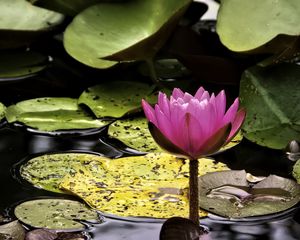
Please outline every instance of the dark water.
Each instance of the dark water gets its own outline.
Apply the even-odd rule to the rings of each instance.
[[[13,166],[25,159],[29,156],[48,152],[69,151],[73,150],[100,153],[107,156],[114,157],[120,157],[124,152],[104,143],[99,140],[99,135],[93,135],[85,137],[52,137],[41,135],[31,134],[19,129],[14,129],[8,126],[0,128],[0,184],[1,188],[0,207],[0,212],[11,216],[8,210],[19,202],[24,200],[43,196],[43,197],[62,196],[61,194],[52,193],[34,188],[30,184],[25,184],[17,180],[13,175]],[[211,239],[229,240],[236,239],[242,240],[259,239],[289,240],[300,239],[300,212],[296,210],[270,218],[260,218],[249,221],[237,222],[229,222],[222,219],[215,219],[207,218],[202,220],[202,224],[208,226],[210,230]],[[266,175],[271,173],[290,178],[292,163],[286,160],[284,153],[280,151],[273,151],[244,141],[240,146],[216,156],[217,160],[225,162],[233,169],[245,169],[253,174]],[[137,219],[115,219],[104,216],[104,222],[90,227],[88,231],[92,239],[101,240],[117,240],[121,239],[132,240],[154,240],[159,239],[159,233],[162,225],[162,221],[137,221]]]

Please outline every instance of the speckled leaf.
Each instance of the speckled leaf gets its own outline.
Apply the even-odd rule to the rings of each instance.
[[[81,153],[67,153],[63,154],[56,154],[42,155],[31,159],[24,164],[20,168],[20,173],[23,178],[34,185],[36,187],[55,192],[69,194],[65,192],[58,188],[61,180],[65,175],[70,174],[76,174],[76,165],[89,165],[91,171],[96,171],[99,176],[104,178],[111,179],[112,177],[108,172],[102,165],[106,158],[96,155]]]
[[[215,173],[209,173],[199,178],[200,194],[200,207],[218,215],[231,218],[240,218],[264,215],[268,214],[277,213],[289,209],[298,203],[300,199],[300,186],[295,181],[274,175],[272,175],[253,185],[246,180],[246,171],[223,171]]]
[[[109,126],[108,132],[109,136],[110,136],[119,140],[129,147],[137,150],[143,152],[164,152],[154,140],[152,137],[150,132],[148,128],[148,122],[146,118],[142,117],[138,117],[134,118],[130,118],[118,120],[113,123]],[[220,151],[224,151],[233,147],[240,143],[243,137],[240,131],[232,140],[232,141],[225,146],[220,149]]]
[[[5,105],[0,102],[0,122],[5,116],[6,107],[4,106]]]
[[[6,117],[9,123],[16,122],[20,122],[30,127],[43,131],[69,130],[74,129],[82,129],[99,128],[104,126],[110,122],[94,119],[88,114],[79,107],[77,103],[77,99],[67,98],[37,98],[23,101],[18,103],[14,105],[9,106],[6,111]]]
[[[0,49],[4,48],[17,47],[25,45],[34,40],[38,36],[43,33],[51,29],[62,22],[64,18],[61,14],[33,6],[25,0],[8,0],[10,1],[0,0]]]
[[[61,183],[61,187],[81,197],[91,206],[107,214],[112,214],[120,216],[167,218],[174,216],[188,216],[188,200],[187,196],[188,180],[188,161],[184,161],[168,154],[161,153],[157,154],[152,153],[145,156],[132,157],[122,158],[110,161],[106,161],[106,166],[109,173],[113,175],[113,181],[108,182],[108,180],[100,177],[89,169],[89,166],[79,166],[75,174],[66,176]],[[200,172],[201,175],[207,172],[227,169],[226,165],[219,163],[216,164],[212,159],[200,159]],[[207,215],[202,210],[200,212],[201,217]]]
[[[298,80],[300,77],[300,66],[295,64],[282,64],[275,67],[269,68],[253,67],[245,71],[242,78],[240,86],[240,97],[241,103],[247,110],[247,114],[245,122],[243,126],[244,136],[250,140],[260,145],[276,149],[284,149],[291,140],[300,140],[300,107],[299,103],[300,99],[299,95],[300,87]]]
[[[155,0],[132,0],[119,3],[101,3],[91,6],[78,14],[67,28],[64,35],[64,45],[67,52],[74,58],[83,63],[96,68],[105,68],[119,61],[145,60],[153,57],[166,41],[180,18],[184,13],[188,6],[193,1],[189,0],[171,0],[167,1]],[[103,59],[110,60],[111,62],[104,61]]]
[[[61,199],[40,199],[36,200],[33,200],[21,203],[15,208],[14,213],[17,218],[24,223],[30,226],[37,228],[43,228],[59,230],[72,231],[79,231],[85,229],[85,226],[79,221],[81,220],[93,222],[99,222],[99,220],[97,212],[90,209],[83,204],[79,202],[71,200]]]
[[[8,51],[10,52],[4,51],[6,52],[0,52],[0,66],[1,64],[0,73],[0,80],[5,79],[9,79],[11,78],[16,79],[25,78],[34,74],[41,71],[46,68],[48,61],[48,57],[35,52],[28,51],[22,52],[16,52]]]
[[[80,104],[84,104],[88,106],[98,118],[103,117],[121,117],[132,112],[136,112],[137,110],[141,110],[141,99],[145,98],[151,94],[154,88],[144,83],[134,82],[118,81],[114,81],[94,86],[89,88],[82,93],[78,101]]]
[[[300,184],[300,160],[298,160],[295,164],[293,168],[293,177],[296,179],[299,184]]]
[[[3,240],[24,240],[25,236],[25,230],[22,226],[18,221],[14,221],[0,226],[0,239]]]
[[[300,4],[298,0],[288,0],[290,1],[282,0],[263,0],[265,1],[257,0],[246,1],[234,0],[221,1],[221,6],[218,13],[217,30],[223,44],[233,51],[248,51],[259,47],[267,43],[278,35],[283,34],[293,36],[300,36],[300,27],[299,23],[300,19]]]

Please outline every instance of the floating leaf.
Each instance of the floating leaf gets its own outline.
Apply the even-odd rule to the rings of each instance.
[[[146,117],[139,117],[135,118],[131,118],[118,120],[113,123],[109,126],[108,135],[121,141],[126,145],[132,148],[142,152],[164,152],[154,140],[148,128],[148,123]],[[240,143],[243,137],[241,133],[239,132],[230,143],[220,149],[222,151],[229,149],[235,146]]]
[[[300,14],[299,16],[300,8],[299,0],[292,0],[288,1],[282,0],[275,1],[271,0],[262,1],[258,0],[246,1],[232,0],[221,1],[221,6],[218,13],[217,30],[223,44],[233,51],[246,51],[255,49],[269,42],[277,36],[281,34],[292,36],[300,36]]]
[[[33,6],[25,0],[12,0],[6,1],[2,0],[0,3],[0,49],[13,47],[17,47],[25,45],[32,41],[41,34],[46,31],[50,30],[54,27],[62,22],[64,18],[63,15],[50,11]]]
[[[300,77],[300,66],[295,64],[282,64],[269,69],[257,67],[251,68],[245,71],[242,78],[240,88],[240,97],[241,103],[247,110],[247,114],[245,122],[243,126],[244,136],[250,140],[260,145],[276,149],[284,149],[291,140],[299,140],[300,125],[299,110],[299,96],[300,86],[297,81]]]
[[[299,184],[300,184],[300,160],[298,160],[295,164],[293,168],[293,177],[296,179]]]
[[[174,216],[188,216],[188,201],[187,197],[188,179],[188,161],[184,161],[173,156],[161,153],[162,154],[149,154],[145,156],[132,157],[122,158],[105,162],[107,171],[112,175],[113,179],[103,178],[88,166],[78,166],[75,174],[68,174],[61,183],[61,187],[81,197],[91,206],[96,209],[108,214],[114,214],[120,216],[126,216],[164,218],[168,218]],[[217,171],[227,169],[225,165],[220,163],[216,163],[212,160],[208,159],[200,159],[200,175],[210,171]],[[201,217],[207,214],[200,210]]]
[[[6,108],[0,101],[0,122],[5,116],[5,114]]]
[[[38,228],[43,228],[59,230],[72,231],[79,231],[85,229],[85,226],[79,220],[94,222],[99,222],[98,213],[88,208],[83,204],[79,202],[70,200],[62,199],[39,199],[37,200],[33,200],[21,203],[15,208],[14,213],[17,218],[24,223],[33,227]]]
[[[103,165],[102,160],[103,161],[107,158],[96,155],[80,153],[67,153],[63,154],[42,155],[31,159],[23,165],[21,166],[20,171],[21,176],[26,180],[31,183],[38,188],[42,188],[46,190],[61,193],[67,193],[59,189],[59,185],[63,177],[68,174],[76,174],[76,165],[90,165],[90,170],[95,169],[100,178],[101,177],[109,179],[112,178],[106,169],[101,165]]]
[[[77,99],[67,98],[37,98],[35,99],[26,100],[13,105],[9,106],[6,111],[6,117],[9,123],[16,122],[21,122],[30,127],[43,131],[69,130],[74,129],[82,129],[99,128],[104,126],[110,122],[94,119],[81,109],[77,104]]]
[[[288,209],[297,204],[300,199],[300,186],[292,180],[283,178],[275,175],[271,175],[258,183],[249,183],[246,179],[247,175],[245,171],[224,171],[216,173],[209,173],[199,178],[200,194],[200,207],[221,216],[232,218],[239,218],[257,216],[280,212]]]
[[[28,1],[37,6],[52,10],[58,12],[72,16],[74,16],[86,8],[97,3],[102,2],[119,2],[123,0],[28,0]]]
[[[34,74],[41,71],[46,68],[48,61],[47,56],[42,55],[38,53],[30,51],[22,52],[15,52],[9,51],[11,52],[4,51],[6,52],[1,52],[0,57],[0,63],[1,67],[0,72],[0,81],[7,79],[18,79],[25,78]]]
[[[124,2],[111,4],[107,3],[97,4],[88,8],[76,16],[73,21],[67,28],[64,37],[64,45],[68,53],[73,57],[79,61],[90,66],[98,68],[105,68],[114,65],[118,61],[144,60],[153,56],[158,51],[168,38],[171,32],[191,1],[189,0],[171,0],[167,1],[155,0],[133,0]]]
[[[78,103],[87,105],[93,112],[98,118],[103,117],[113,117],[117,118],[136,111],[141,109],[141,102],[142,98],[145,98],[151,94],[154,88],[144,83],[134,82],[118,81],[114,81],[94,86],[89,88],[83,92],[79,98]]]
[[[14,221],[0,226],[0,239],[3,240],[24,240],[25,236],[25,230],[22,226],[18,221]]]

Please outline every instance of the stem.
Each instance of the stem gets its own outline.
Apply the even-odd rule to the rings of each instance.
[[[189,211],[189,217],[195,224],[199,225],[199,205],[198,186],[198,159],[190,159],[189,164]]]

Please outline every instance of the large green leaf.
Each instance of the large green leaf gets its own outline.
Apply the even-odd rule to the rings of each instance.
[[[6,110],[6,117],[9,123],[15,122],[19,122],[23,123],[29,127],[36,128],[41,131],[71,130],[72,129],[80,130],[81,129],[98,128],[102,127],[109,123],[109,121],[105,121],[94,119],[90,116],[77,105],[77,99],[67,98],[39,98],[35,99],[31,99],[20,102],[15,105],[9,106]]]
[[[6,108],[0,101],[0,122],[5,116],[5,114]]]
[[[51,29],[58,24],[62,22],[64,18],[63,15],[50,11],[33,6],[25,0],[0,0],[0,48],[15,47],[21,46],[27,44],[40,35],[40,33]]]
[[[179,19],[186,9],[191,0],[170,0],[166,1],[156,0],[130,0],[123,3],[103,3],[92,6],[77,15],[73,21],[67,28],[64,37],[64,44],[67,51],[70,55],[79,61],[87,65],[98,68],[105,68],[113,65],[117,62],[110,61],[120,61],[143,60],[151,58],[159,50],[166,40]],[[111,60],[106,62],[102,59]]]
[[[19,52],[21,51],[15,52],[9,51],[0,52],[0,66],[1,64],[0,73],[0,81],[12,79],[18,79],[25,78],[31,76],[36,73],[41,71],[46,68],[48,61],[48,57],[35,52],[29,51]]]
[[[102,2],[110,2],[110,1],[114,2],[121,1],[125,1],[123,0],[28,0],[28,1],[37,6],[38,6],[58,12],[72,16],[74,16],[86,8],[97,3]]]
[[[14,213],[17,218],[24,223],[36,228],[44,228],[57,230],[72,231],[79,231],[85,229],[85,225],[78,220],[90,221],[95,222],[99,222],[98,213],[88,208],[83,204],[79,202],[70,200],[62,199],[39,199],[37,200],[33,200],[21,203],[15,208]]]
[[[257,144],[277,149],[283,149],[292,140],[300,140],[300,107],[299,103],[300,99],[299,95],[300,87],[298,83],[300,76],[300,66],[295,64],[283,64],[272,68],[267,68],[254,67],[247,70],[243,75],[240,87],[240,97],[241,103],[247,110],[247,114],[245,122],[243,126],[244,136]]]
[[[103,117],[114,117],[116,118],[121,117],[131,112],[135,112],[141,109],[141,102],[142,98],[149,97],[153,90],[151,86],[143,83],[135,82],[118,81],[114,81],[94,86],[89,88],[83,92],[79,98],[78,103],[87,105],[93,112],[98,118]]]
[[[275,175],[271,175],[264,179],[256,183],[251,183],[247,181],[247,175],[245,171],[220,171],[222,172],[209,173],[200,177],[199,179],[200,193],[200,207],[221,216],[232,218],[240,218],[263,215],[275,213],[289,209],[298,203],[300,199],[300,186],[295,181],[283,178]]]
[[[155,141],[152,136],[149,130],[148,125],[148,120],[144,117],[138,117],[134,118],[121,119],[116,121],[109,126],[108,131],[108,135],[119,140],[129,147],[137,150],[143,152],[164,152]],[[243,137],[240,132],[230,142],[220,149],[220,151],[224,151],[235,146],[240,143]]]
[[[283,34],[291,36],[300,36],[300,2],[297,0],[288,0],[290,1],[282,0],[263,0],[265,1],[257,0],[246,1],[234,0],[223,0],[218,14],[217,31],[223,44],[233,51],[248,51],[259,47],[267,43],[278,35]]]

